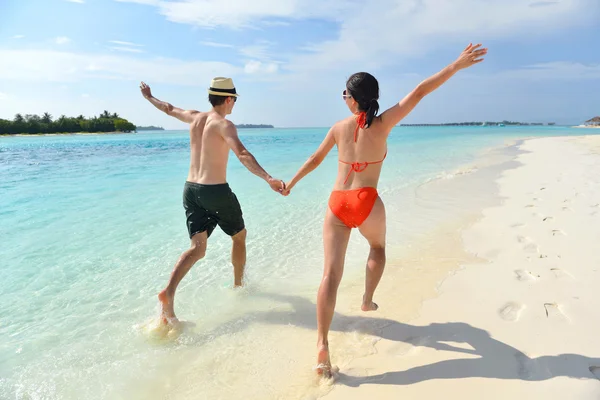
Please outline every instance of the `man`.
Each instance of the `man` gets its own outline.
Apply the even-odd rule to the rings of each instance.
[[[212,106],[210,111],[202,112],[177,108],[152,96],[150,87],[142,81],[140,88],[143,96],[158,109],[190,125],[190,167],[183,194],[183,203],[186,214],[188,231],[191,242],[190,248],[181,255],[174,268],[167,286],[158,296],[161,306],[162,322],[169,323],[177,322],[174,310],[174,298],[177,286],[194,264],[205,256],[207,240],[217,225],[232,238],[232,262],[234,269],[234,287],[242,286],[246,256],[246,230],[239,202],[227,183],[226,174],[229,152],[230,148],[248,170],[266,181],[274,191],[282,193],[285,187],[283,182],[272,178],[258,163],[252,154],[247,150],[239,139],[235,125],[224,117],[231,113],[238,96],[231,78],[216,77],[212,81],[208,93],[208,99]]]

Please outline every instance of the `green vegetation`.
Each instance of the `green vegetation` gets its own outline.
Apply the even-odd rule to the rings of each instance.
[[[52,117],[49,113],[44,113],[42,116],[26,114],[27,115],[16,114],[12,121],[8,120],[0,119],[0,134],[33,134],[56,133],[70,133],[87,132],[91,133],[110,132],[127,132],[136,131],[136,126],[125,119],[120,117],[116,112],[112,114],[107,111],[105,111],[97,117],[87,118],[81,115],[77,117],[67,117],[63,115],[54,121]]]
[[[274,126],[273,125],[257,124],[259,125],[253,124],[239,124],[235,126],[238,128],[244,129],[251,128],[262,128],[260,129],[269,128],[274,128]]]
[[[534,123],[518,122],[510,121],[504,120],[506,121],[498,122],[489,121],[469,122],[448,123],[430,124],[401,124],[398,126],[541,126],[545,123]],[[551,122],[546,124],[550,126],[555,125],[555,123]]]
[[[164,128],[163,127],[155,126],[137,126],[136,129],[138,131],[143,131],[164,130]]]

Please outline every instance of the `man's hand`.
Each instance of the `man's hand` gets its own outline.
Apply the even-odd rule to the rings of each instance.
[[[289,184],[284,184],[284,190],[282,191],[282,195],[285,196],[289,196],[289,195],[291,192],[291,186],[290,188]]]
[[[271,188],[273,190],[281,194],[285,191],[285,184],[282,180],[278,180],[271,177],[267,181]]]
[[[140,87],[141,92],[144,98],[148,99],[152,97],[151,90],[149,86],[143,82],[141,82]]]
[[[485,60],[481,58],[487,54],[487,48],[480,49],[481,43],[474,46],[471,44],[469,44],[454,63],[455,66],[459,69],[464,69],[472,66]]]

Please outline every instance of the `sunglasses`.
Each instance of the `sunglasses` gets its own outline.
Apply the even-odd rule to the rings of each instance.
[[[344,91],[343,89],[342,98],[345,100],[352,97],[351,95],[347,94],[347,90],[345,89]]]

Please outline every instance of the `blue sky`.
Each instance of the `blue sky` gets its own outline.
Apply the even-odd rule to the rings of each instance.
[[[469,42],[482,42],[490,50],[485,62],[456,75],[450,82],[424,100],[404,123],[425,123],[504,119],[574,124],[600,114],[600,1],[594,0],[254,0],[5,0],[0,1],[0,118],[12,119],[16,112],[61,115],[95,115],[106,109],[120,114],[139,125],[153,124],[171,128],[184,128],[183,124],[156,111],[139,95],[138,82],[144,79],[151,87],[155,96],[183,108],[207,110],[206,89],[213,76],[232,76],[241,96],[230,118],[237,123],[270,123],[281,127],[328,126],[348,114],[340,95],[349,74],[366,69],[380,80],[382,109],[393,105],[423,79],[452,62]]]

